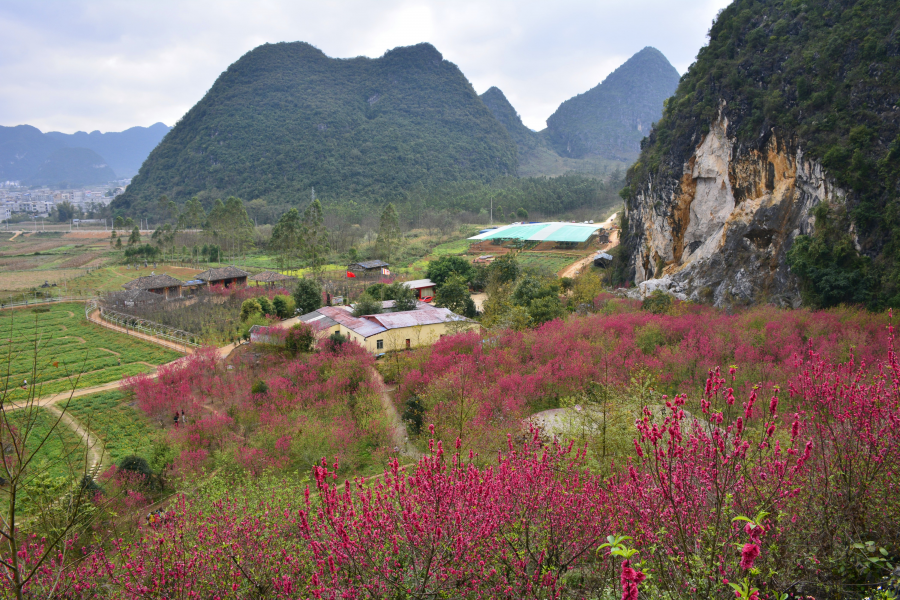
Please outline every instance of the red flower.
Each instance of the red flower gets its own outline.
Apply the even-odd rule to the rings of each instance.
[[[740,564],[740,567],[745,570],[751,569],[755,560],[760,554],[760,549],[756,544],[746,543],[742,550],[742,556]]]

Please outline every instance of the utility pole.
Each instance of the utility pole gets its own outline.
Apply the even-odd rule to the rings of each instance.
[[[493,225],[493,207],[492,205],[493,199],[491,195],[490,204],[490,225]]]

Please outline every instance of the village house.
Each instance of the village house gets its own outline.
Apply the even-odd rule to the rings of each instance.
[[[357,317],[353,316],[351,307],[341,306],[323,307],[317,310],[298,317],[297,321],[305,322],[311,326],[319,339],[324,339],[338,332],[350,341],[357,343],[376,355],[390,351],[408,349],[432,344],[445,335],[466,331],[477,331],[480,325],[445,308],[435,308],[420,302],[415,310],[368,315]],[[290,320],[283,326],[290,326]]]
[[[181,297],[182,283],[181,281],[166,274],[152,275],[137,278],[122,285],[125,290],[142,290],[156,294],[160,294],[167,299]]]
[[[250,273],[233,266],[222,267],[210,269],[195,276],[195,279],[202,281],[208,286],[222,285],[227,288],[235,285],[242,286],[246,285]]]

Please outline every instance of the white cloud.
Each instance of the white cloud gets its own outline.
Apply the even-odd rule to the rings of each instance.
[[[246,52],[265,42],[308,41],[332,57],[379,56],[392,47],[428,41],[459,67],[479,93],[494,85],[502,89],[530,127],[538,129],[563,100],[592,88],[630,56],[647,45],[660,49],[681,73],[692,63],[713,18],[728,0],[622,0],[531,2],[508,0],[350,0],[327,2],[264,0],[250,3],[233,0],[156,0],[147,3],[124,0],[8,0],[0,8],[0,113],[3,125],[31,124],[45,131],[115,130],[162,121],[171,125],[202,97],[222,71]]]

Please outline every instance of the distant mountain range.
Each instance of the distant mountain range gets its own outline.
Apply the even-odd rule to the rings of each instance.
[[[17,180],[27,185],[54,185],[63,183],[72,186],[76,186],[99,183],[136,174],[143,160],[171,129],[162,123],[157,123],[149,127],[134,127],[121,132],[101,132],[65,134],[58,132],[43,133],[36,128],[29,125],[10,127],[0,127],[0,180]]]

